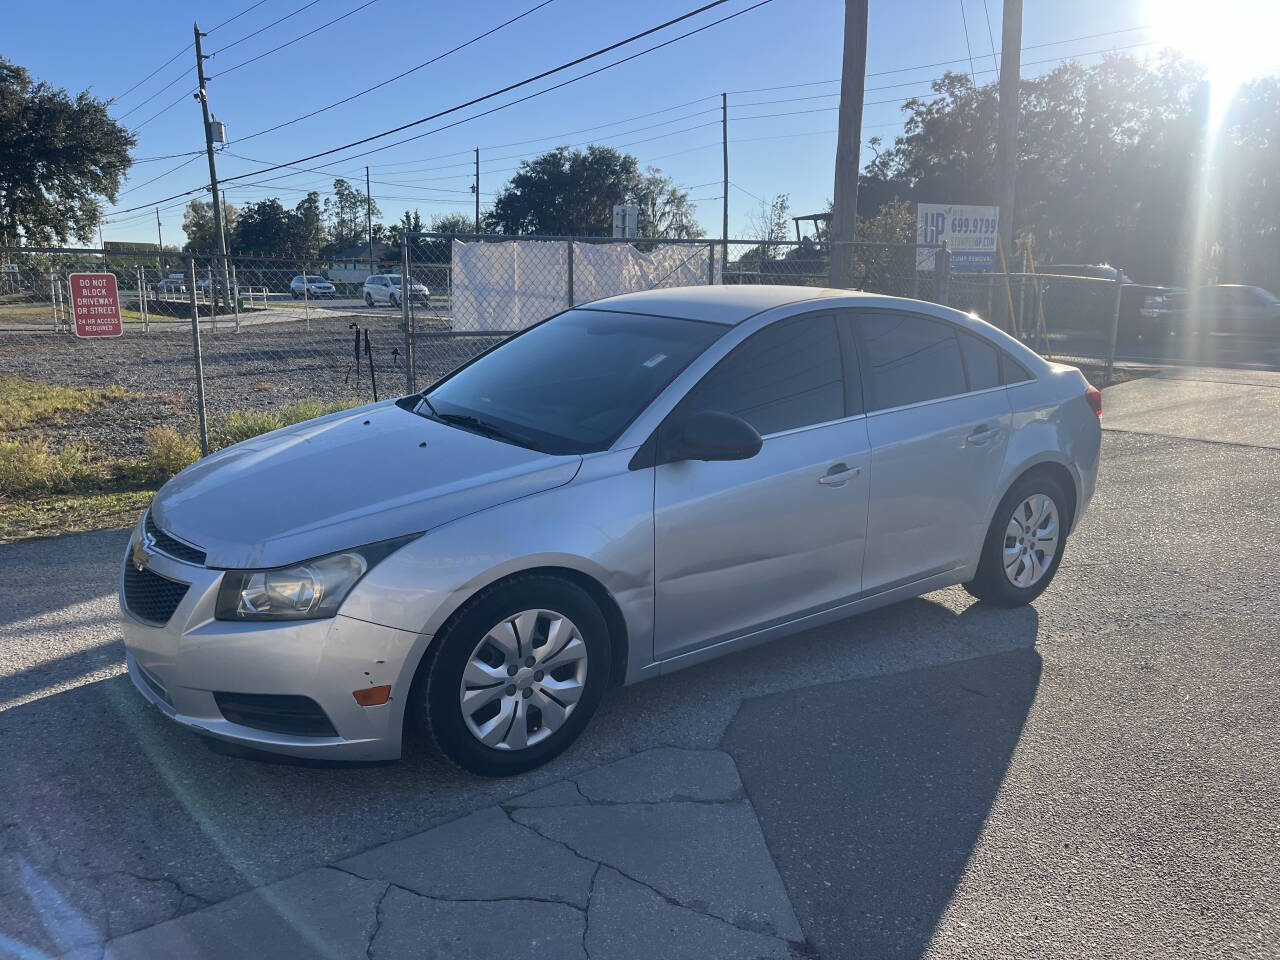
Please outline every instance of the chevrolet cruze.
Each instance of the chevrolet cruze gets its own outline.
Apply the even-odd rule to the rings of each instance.
[[[1025,605],[1048,586],[1094,489],[1099,457],[1101,396],[1075,368],[1050,363],[983,321],[940,305],[803,286],[722,286],[633,293],[568,310],[513,336],[420,393],[320,418],[238,443],[194,464],[166,484],[140,520],[123,560],[120,585],[128,669],[138,691],[176,722],[213,737],[298,756],[368,759],[395,758],[411,730],[442,756],[483,775],[512,774],[547,761],[578,737],[608,690],[954,583],[994,606]]]

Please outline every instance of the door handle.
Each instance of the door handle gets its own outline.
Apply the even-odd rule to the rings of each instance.
[[[977,445],[983,444],[996,436],[997,432],[995,429],[986,424],[980,424],[967,436],[966,442]]]
[[[819,483],[825,486],[839,487],[847,483],[849,479],[860,475],[861,471],[860,467],[851,468],[842,462],[833,465],[828,469],[827,473],[818,479]]]

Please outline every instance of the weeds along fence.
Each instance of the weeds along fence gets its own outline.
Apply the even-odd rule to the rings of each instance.
[[[424,389],[444,374],[515,332],[565,308],[629,291],[692,285],[776,284],[827,285],[833,255],[850,258],[856,287],[870,292],[937,301],[990,317],[1003,296],[1025,341],[1050,355],[1104,361],[1113,355],[1117,302],[1136,303],[1126,286],[1081,278],[954,274],[944,248],[889,244],[822,245],[809,242],[623,240],[577,237],[504,237],[410,233],[390,260],[341,264],[315,257],[213,256],[166,252],[36,248],[0,248],[0,539],[129,522],[159,483],[202,453],[319,414]],[[73,274],[112,274],[122,321],[119,337],[79,337],[72,307]]]

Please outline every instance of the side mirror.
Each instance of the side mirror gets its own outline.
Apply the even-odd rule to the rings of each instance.
[[[720,461],[746,460],[754,457],[762,448],[762,440],[758,432],[746,421],[729,413],[708,410],[694,413],[671,427],[659,450],[658,464],[687,460]]]

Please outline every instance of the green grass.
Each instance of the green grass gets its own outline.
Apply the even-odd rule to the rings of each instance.
[[[17,426],[30,429],[45,424],[66,424],[116,395],[110,391],[76,390],[10,377],[0,382],[0,410],[8,413],[0,422],[0,542],[98,528],[131,521],[164,482],[200,457],[200,450],[193,426],[181,429],[171,423],[152,426],[144,433],[144,453],[141,457],[107,459],[98,457],[88,443],[70,443],[56,449],[42,436],[13,436],[9,432]],[[216,449],[283,427],[354,406],[362,401],[336,402],[309,398],[272,411],[237,411],[220,422],[211,433],[211,448]]]
[[[240,411],[232,413],[211,433],[210,441],[213,448],[218,449],[276,429],[343,410],[359,404],[364,401],[328,402],[315,399],[306,399],[274,411]]]
[[[0,435],[26,428],[65,423],[79,415],[125,397],[125,391],[119,385],[104,388],[88,387],[65,387],[17,376],[0,375]]]
[[[0,543],[23,539],[127,525],[135,520],[154,495],[151,489],[129,489],[125,490],[102,490],[51,496],[17,502],[0,499]]]

